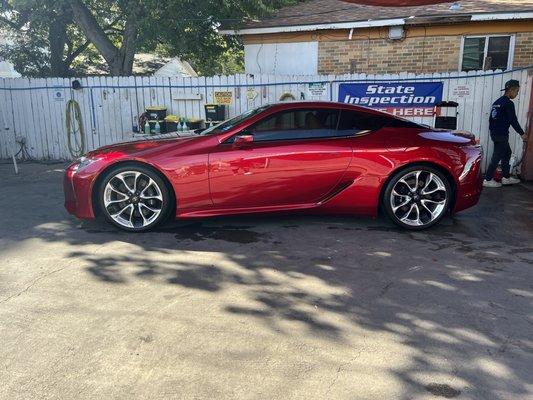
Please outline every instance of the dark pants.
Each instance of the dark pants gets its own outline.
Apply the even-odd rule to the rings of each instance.
[[[492,180],[495,171],[501,160],[501,165],[503,177],[508,178],[510,177],[510,167],[509,163],[512,153],[507,137],[501,138],[496,138],[492,137],[493,142],[494,146],[493,154],[485,176],[485,180]]]

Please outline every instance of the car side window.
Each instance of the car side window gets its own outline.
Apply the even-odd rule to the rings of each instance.
[[[385,116],[356,111],[346,110],[342,110],[338,127],[338,136],[352,136],[370,131],[374,131],[388,125],[392,119]]]
[[[248,130],[254,137],[254,142],[284,140],[291,140],[335,137],[337,134],[336,130],[338,122],[339,110],[333,109],[298,109],[296,110],[289,110],[276,113],[248,128]]]

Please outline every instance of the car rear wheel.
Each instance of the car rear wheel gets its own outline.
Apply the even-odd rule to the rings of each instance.
[[[401,227],[412,230],[422,230],[434,225],[443,218],[449,207],[452,196],[451,186],[446,176],[437,169],[427,166],[414,166],[403,170],[394,175],[387,185],[383,199],[383,206],[392,221]]]
[[[131,231],[143,231],[153,228],[164,220],[169,215],[171,199],[167,186],[157,173],[150,169],[140,165],[127,165],[111,170],[104,178],[100,186],[99,195],[100,207],[106,219],[114,225],[124,230]]]

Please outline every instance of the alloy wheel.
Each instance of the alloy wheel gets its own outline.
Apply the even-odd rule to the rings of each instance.
[[[412,227],[422,227],[430,224],[437,219],[441,217],[446,210],[448,195],[446,186],[441,178],[433,172],[422,170],[415,170],[407,173],[398,179],[392,189],[390,197],[390,206],[395,217],[401,222]]]
[[[142,229],[152,224],[159,216],[163,210],[163,197],[161,188],[151,177],[144,173],[137,171],[123,171],[112,176],[105,186],[103,194],[103,204],[108,215],[118,224],[123,227],[137,229]]]

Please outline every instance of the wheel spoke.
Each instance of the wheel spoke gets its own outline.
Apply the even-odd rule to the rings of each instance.
[[[417,204],[413,203],[407,214],[402,218],[401,219],[402,222],[407,223],[411,225],[423,225],[422,221],[420,219],[420,210]],[[416,215],[416,218],[409,218],[410,216],[414,211]]]
[[[133,210],[133,206],[134,205],[130,204],[124,207],[119,211],[115,213],[109,215],[114,218],[118,218],[122,216],[121,215],[128,209],[131,211]],[[131,218],[131,213],[130,211],[130,220]]]
[[[434,210],[432,210],[428,207],[424,201],[422,201],[421,204],[424,208],[430,214],[431,218],[433,218],[434,214]]]
[[[420,176],[422,171],[416,171],[415,176],[415,186],[414,190],[417,190],[419,188]]]
[[[134,172],[133,190],[133,192],[135,192],[137,191],[137,183],[138,179],[141,175],[142,174],[138,172]]]
[[[412,199],[408,198],[406,200],[399,204],[395,206],[393,206],[393,210],[395,213],[398,209],[403,207],[409,204],[411,200]]]
[[[141,196],[143,196],[146,190],[153,185],[155,185],[155,183],[150,177],[148,183],[145,187],[144,187],[140,193]]]
[[[162,201],[162,196],[160,195],[155,195],[153,196],[140,196],[141,199],[146,200],[151,200],[156,199]]]
[[[119,199],[115,200],[105,201],[105,205],[106,207],[110,205],[115,204],[121,203],[127,200],[127,198],[123,198],[125,199]]]
[[[105,196],[106,194],[105,200],[104,202],[106,207],[111,204],[114,204],[122,202],[127,200],[128,196],[125,194],[116,190],[116,189],[111,186],[109,186],[109,191],[106,190]],[[112,199],[111,192],[113,192],[122,197],[123,198],[120,198]]]
[[[137,206],[140,216],[141,215],[143,222],[143,226],[145,226],[149,223],[148,222],[142,211],[141,207],[142,203],[139,203]]]
[[[150,177],[148,183],[143,189],[140,194],[140,198],[144,200],[156,199],[162,201],[162,196],[158,186],[157,185]],[[154,195],[146,195],[145,193],[150,187],[154,189],[155,189],[156,194]]]
[[[139,203],[139,206],[141,206],[145,208],[154,213],[157,213],[161,211],[161,209],[155,209],[150,207],[144,203]]]
[[[405,195],[400,193],[395,190],[397,189],[393,189],[392,193],[394,196],[401,197],[408,197],[408,195]]]
[[[127,197],[129,193],[130,192],[126,193],[122,192],[119,187],[115,187],[113,182],[111,180],[108,185],[110,190],[120,195]],[[128,191],[127,187],[126,185],[126,188]]]
[[[442,200],[438,201],[429,199],[422,199],[421,202],[424,203],[428,202],[431,203],[439,205],[444,205],[446,202],[446,200]]]
[[[445,190],[445,187],[440,180],[435,175],[431,173],[429,176],[428,180],[425,185],[421,192],[422,195],[428,195],[441,191]],[[432,189],[429,189],[432,183],[436,186]]]
[[[399,183],[403,183],[410,191],[413,191],[414,190],[410,184],[403,178],[404,179],[399,180],[398,184]]]
[[[405,222],[410,221],[409,216],[413,211],[414,207],[414,203],[413,205],[412,203],[409,209],[405,215],[401,218],[399,219],[403,222]]]
[[[421,193],[423,193],[427,190],[429,186],[433,181],[433,175],[434,174],[430,173],[426,182],[424,186],[421,191]]]
[[[420,210],[418,204],[414,204],[416,212],[416,218],[415,223],[418,225],[423,225],[423,223],[420,218]]]
[[[134,191],[127,183],[123,175],[124,174],[119,174],[115,176],[115,178],[119,179],[123,184],[130,194],[131,193]]]
[[[134,211],[134,207],[135,206],[131,205],[130,210],[130,215],[128,220],[130,224],[130,226],[134,227],[133,220]]]
[[[427,191],[422,192],[422,195],[430,195],[440,191],[444,191],[446,189],[443,187],[437,187],[437,188]]]

